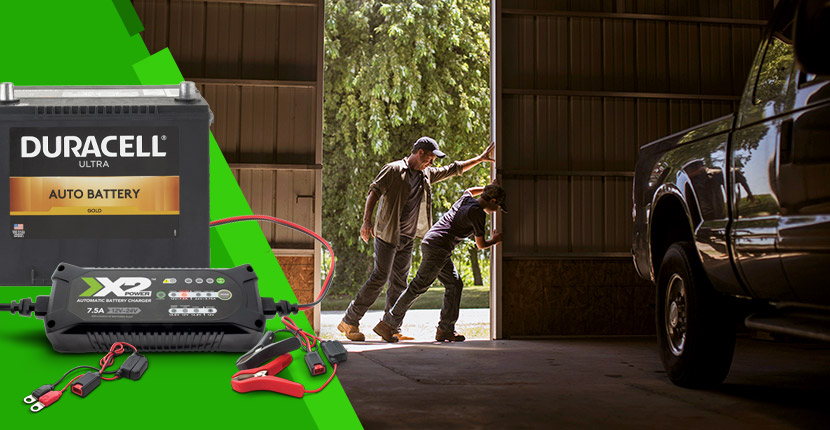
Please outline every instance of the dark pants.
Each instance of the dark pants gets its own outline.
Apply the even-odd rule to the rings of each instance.
[[[412,256],[413,239],[401,235],[398,246],[388,243],[376,237],[374,241],[375,258],[374,263],[374,268],[371,274],[347,309],[342,321],[348,324],[358,326],[360,321],[368,309],[377,299],[384,285],[388,280],[389,286],[387,291],[385,311],[387,312],[394,305],[401,293],[406,287],[406,283],[410,268]]]
[[[394,306],[384,314],[383,320],[392,327],[399,328],[407,311],[418,297],[425,292],[437,278],[445,286],[445,293],[438,326],[439,329],[452,331],[458,318],[463,284],[462,280],[451,260],[452,251],[437,247],[421,244],[422,260],[415,277],[400,296]]]

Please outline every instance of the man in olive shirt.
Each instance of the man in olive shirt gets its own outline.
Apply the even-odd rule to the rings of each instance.
[[[481,162],[493,161],[492,155],[494,146],[492,142],[479,156],[465,161],[456,161],[449,165],[439,168],[431,166],[436,157],[442,158],[446,155],[440,151],[436,141],[428,137],[422,137],[416,141],[409,156],[385,165],[371,185],[367,198],[360,235],[366,243],[370,237],[375,237],[374,247],[375,251],[374,268],[368,279],[349,306],[338,328],[349,340],[362,341],[365,337],[358,328],[360,320],[379,295],[385,282],[389,283],[386,300],[386,312],[394,304],[406,286],[412,255],[413,238],[425,235],[432,223],[432,201],[431,184],[463,173]],[[372,215],[379,200],[380,206],[373,228]],[[402,335],[396,331],[395,338],[402,339]]]

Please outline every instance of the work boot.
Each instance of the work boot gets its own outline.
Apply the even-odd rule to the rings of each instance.
[[[447,341],[455,341],[460,342],[465,340],[465,336],[457,333],[457,332],[449,330],[445,330],[438,328],[436,332],[435,340],[440,342]]]
[[[375,333],[382,337],[384,341],[391,343],[398,342],[399,338],[395,337],[396,331],[393,327],[381,320],[373,329]]]
[[[349,340],[356,341],[364,341],[365,337],[363,333],[360,332],[358,326],[351,325],[341,321],[337,327],[337,329],[345,335]]]

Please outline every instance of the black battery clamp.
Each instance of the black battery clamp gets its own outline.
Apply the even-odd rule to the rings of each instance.
[[[300,231],[313,237],[325,246],[332,257],[332,264],[319,296],[313,303],[301,304],[259,296],[256,272],[250,264],[227,269],[211,268],[85,268],[66,263],[59,264],[52,275],[52,289],[50,295],[0,305],[0,309],[26,316],[33,314],[44,321],[46,335],[57,352],[77,353],[106,351],[114,342],[127,342],[144,351],[207,351],[240,352],[249,351],[263,336],[266,320],[276,315],[286,316],[311,308],[322,301],[330,288],[334,262],[331,246],[317,234],[299,225],[270,216],[252,215],[222,219],[210,223],[211,227],[242,221],[269,221]]]

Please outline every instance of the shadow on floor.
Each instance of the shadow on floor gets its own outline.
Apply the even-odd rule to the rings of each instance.
[[[583,428],[607,427],[622,428],[825,428],[830,416],[826,403],[830,396],[830,349],[805,350],[795,346],[774,344],[743,339],[739,340],[731,373],[722,387],[713,391],[691,390],[675,387],[666,377],[659,360],[654,339],[649,337],[573,338],[538,341],[472,341],[460,343],[403,342],[398,344],[374,343],[348,343],[349,359],[338,375],[365,428]]]

